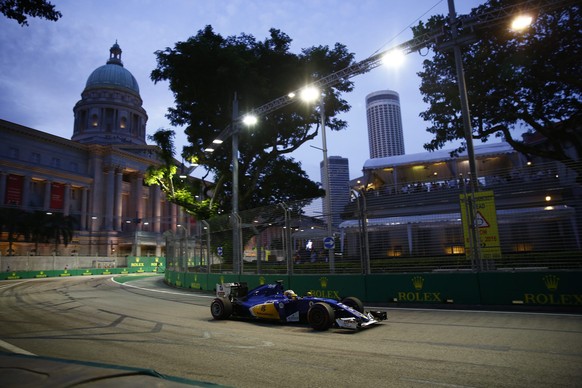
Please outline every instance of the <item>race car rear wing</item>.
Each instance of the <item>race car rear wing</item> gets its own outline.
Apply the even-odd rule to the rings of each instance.
[[[232,283],[228,283],[216,284],[216,296],[222,298],[227,298],[232,300],[234,298],[243,297],[248,294],[248,287],[246,282],[236,282]]]

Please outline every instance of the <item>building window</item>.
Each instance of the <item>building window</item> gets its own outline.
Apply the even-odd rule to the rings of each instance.
[[[125,129],[126,127],[127,119],[124,117],[122,117],[120,123],[120,128]]]
[[[15,147],[10,147],[9,150],[9,157],[11,158],[18,159],[19,157],[19,149]]]
[[[53,157],[51,161],[51,166],[56,168],[60,168],[61,166],[61,160],[59,158],[55,157]]]
[[[91,124],[93,127],[97,127],[98,125],[98,118],[97,114],[93,114],[91,117]]]
[[[41,157],[39,153],[35,152],[34,151],[31,155],[30,161],[33,163],[40,164],[41,160]]]

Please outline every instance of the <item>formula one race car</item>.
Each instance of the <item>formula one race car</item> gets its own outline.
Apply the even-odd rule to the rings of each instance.
[[[249,291],[246,283],[229,283],[217,284],[216,291],[217,296],[212,302],[210,307],[213,318],[219,320],[227,319],[232,316],[237,317],[284,322],[308,322],[313,329],[321,331],[326,330],[333,326],[355,330],[375,324],[388,318],[386,312],[377,311],[365,312],[361,301],[354,297],[347,297],[340,301],[334,299],[320,298],[309,296],[299,297],[291,290],[285,290],[281,280],[276,283],[263,285]]]

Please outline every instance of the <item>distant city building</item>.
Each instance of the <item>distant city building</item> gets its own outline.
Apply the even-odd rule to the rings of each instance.
[[[328,156],[329,180],[329,186],[330,194],[326,195],[323,201],[323,213],[326,214],[326,208],[328,210],[327,201],[330,201],[329,209],[332,215],[332,226],[337,227],[341,221],[341,213],[344,207],[349,201],[350,197],[349,176],[349,160],[340,156]],[[323,160],[320,164],[321,176],[322,182],[325,188],[326,177],[324,171]]]
[[[370,154],[370,159],[401,155],[405,153],[404,146],[402,122],[399,95],[397,92],[389,90],[383,90],[368,94],[366,97],[366,106],[369,142]]]

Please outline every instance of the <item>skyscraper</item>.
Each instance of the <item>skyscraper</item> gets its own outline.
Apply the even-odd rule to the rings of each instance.
[[[329,208],[332,215],[332,226],[337,227],[341,221],[340,215],[344,207],[348,202],[350,198],[349,177],[349,160],[340,156],[328,156],[329,182],[329,186],[330,194],[326,195],[323,201],[323,212],[326,216],[327,201],[331,201]],[[321,178],[325,188],[325,178],[323,160],[320,164]]]
[[[383,90],[371,93],[366,96],[366,104],[368,131],[370,154],[370,158],[380,158],[390,156],[402,155],[405,153],[404,149],[403,132],[400,106],[399,95],[397,92],[389,90]]]

